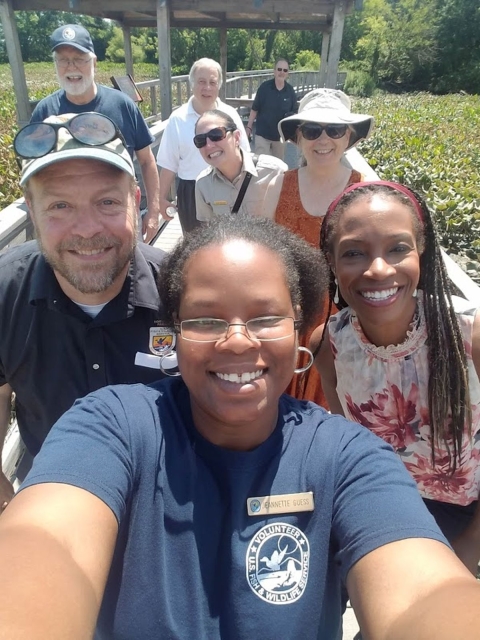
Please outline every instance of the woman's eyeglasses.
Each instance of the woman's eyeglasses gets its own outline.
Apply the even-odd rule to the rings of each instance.
[[[86,112],[75,116],[65,122],[55,123],[45,122],[29,124],[20,130],[15,137],[13,144],[16,155],[21,158],[28,159],[39,158],[49,153],[56,147],[59,129],[65,128],[76,141],[88,146],[101,146],[119,137],[125,146],[124,138],[115,123],[108,117],[102,114],[93,112]]]
[[[196,147],[200,149],[206,146],[207,142],[207,138],[214,142],[218,142],[224,139],[228,132],[232,132],[236,130],[236,127],[231,127],[220,126],[222,127],[217,127],[205,133],[194,135],[193,141]]]
[[[277,72],[281,72],[288,73],[289,71],[289,69],[287,68],[279,68],[281,67],[277,68]]]
[[[314,140],[319,138],[325,130],[328,137],[335,139],[339,139],[345,136],[348,129],[348,125],[338,124],[332,124],[324,125],[313,123],[306,123],[299,126],[299,128],[302,135],[306,140]]]
[[[229,333],[230,327],[244,327],[247,335],[251,340],[268,341],[272,341],[284,339],[292,335],[295,330],[299,329],[300,323],[292,317],[274,316],[265,316],[252,319],[244,323],[229,323],[225,320],[213,318],[200,318],[181,321],[175,324],[175,329],[181,336],[185,340],[196,342],[215,342],[226,339]]]

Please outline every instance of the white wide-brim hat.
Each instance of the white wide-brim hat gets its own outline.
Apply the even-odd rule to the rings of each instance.
[[[291,115],[281,120],[278,124],[278,129],[283,142],[290,140],[296,143],[296,133],[299,125],[306,122],[325,124],[348,124],[351,130],[349,142],[347,149],[352,147],[370,135],[374,120],[373,116],[364,114],[356,114],[351,112],[351,100],[344,92],[336,89],[320,88],[307,93],[300,102],[298,114]]]

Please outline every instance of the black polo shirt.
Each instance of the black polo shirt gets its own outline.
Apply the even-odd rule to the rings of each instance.
[[[257,111],[256,124],[256,134],[257,134],[269,140],[276,141],[280,140],[280,136],[277,128],[278,122],[286,116],[297,112],[297,100],[295,92],[292,86],[286,82],[282,90],[278,90],[275,84],[275,78],[262,83],[257,92],[252,106],[252,110]]]
[[[21,435],[29,451],[34,455],[38,452],[51,427],[62,414],[71,407],[76,399],[109,384],[142,382],[149,383],[162,377],[159,370],[135,365],[136,352],[149,353],[150,328],[159,325],[159,297],[156,285],[156,277],[164,252],[142,243],[138,245],[122,290],[94,319],[85,313],[63,293],[52,270],[43,257],[35,241],[11,249],[0,256],[0,386],[8,382],[16,394],[15,406]]]

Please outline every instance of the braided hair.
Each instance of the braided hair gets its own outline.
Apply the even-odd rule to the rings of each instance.
[[[353,202],[360,198],[370,199],[376,194],[395,199],[410,209],[420,258],[420,278],[418,286],[424,293],[423,297],[425,318],[428,329],[428,367],[429,371],[428,398],[432,462],[435,467],[435,443],[443,442],[448,452],[450,470],[452,474],[461,463],[463,434],[466,425],[471,436],[472,414],[469,389],[467,358],[462,333],[452,303],[452,294],[455,290],[448,276],[442,256],[434,221],[423,197],[401,185],[377,182],[354,185],[348,189],[330,206],[321,228],[320,247],[327,259],[332,257],[339,217]],[[329,282],[329,305],[327,318],[331,315],[332,303],[336,288],[335,275],[330,267]],[[341,309],[347,306],[339,291],[339,301],[336,306]],[[326,335],[324,330],[320,344]]]

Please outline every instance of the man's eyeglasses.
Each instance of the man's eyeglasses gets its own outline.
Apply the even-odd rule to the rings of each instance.
[[[205,133],[194,135],[193,141],[196,147],[200,149],[206,146],[207,142],[207,138],[214,142],[218,142],[224,139],[228,132],[232,132],[236,130],[236,127],[228,127],[223,126],[219,127],[216,127]]]
[[[281,72],[288,73],[289,71],[289,69],[287,68],[282,68],[278,67],[277,70],[277,72]]]
[[[225,320],[213,318],[201,318],[186,320],[174,324],[175,329],[181,336],[185,340],[196,342],[215,342],[226,339],[228,335],[230,327],[245,327],[245,331],[249,339],[261,341],[272,341],[284,339],[290,337],[300,326],[300,321],[296,320],[292,317],[276,316],[265,316],[252,319],[244,323],[229,323]]]
[[[302,135],[306,140],[314,140],[319,138],[325,130],[328,137],[335,139],[339,139],[345,136],[348,129],[348,125],[336,124],[323,125],[314,123],[306,123],[299,126],[299,128]]]
[[[87,65],[93,58],[75,58],[71,59],[67,58],[59,58],[55,57],[55,62],[58,67],[63,68],[68,68],[70,64],[78,68],[81,68]]]
[[[51,122],[31,123],[20,130],[15,137],[13,144],[16,155],[21,158],[28,159],[39,158],[51,152],[56,146],[58,138],[58,129],[66,128],[75,140],[87,146],[102,146],[118,137],[125,146],[124,138],[115,123],[108,117],[102,114],[93,112],[86,112],[76,115],[66,122],[55,123]]]

